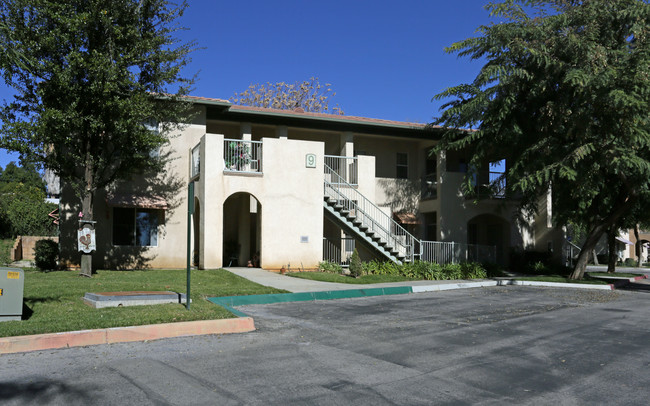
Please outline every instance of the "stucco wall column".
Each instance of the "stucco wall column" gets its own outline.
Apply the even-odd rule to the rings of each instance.
[[[203,269],[218,268],[222,266],[223,248],[223,191],[218,187],[221,183],[216,180],[222,178],[223,166],[223,145],[224,136],[220,134],[208,134],[202,138],[201,147],[200,202],[200,247],[199,266]]]

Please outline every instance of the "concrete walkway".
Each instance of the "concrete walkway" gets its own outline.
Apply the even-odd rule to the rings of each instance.
[[[230,267],[228,268],[223,268],[232,273],[262,285],[285,290],[293,293],[330,291],[360,289],[369,289],[389,287],[418,286],[443,285],[487,281],[487,279],[459,280],[445,280],[435,281],[427,280],[396,282],[372,284],[355,284],[323,282],[304,279],[288,276],[277,273],[264,270],[260,268]]]

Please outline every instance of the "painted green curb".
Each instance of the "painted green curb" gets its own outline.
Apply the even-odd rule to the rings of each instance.
[[[240,317],[245,317],[245,314],[232,308],[236,306],[259,304],[267,304],[285,302],[293,302],[323,300],[328,300],[388,295],[413,293],[411,286],[402,286],[398,287],[393,287],[328,291],[275,294],[217,297],[208,298],[208,300],[227,309]]]

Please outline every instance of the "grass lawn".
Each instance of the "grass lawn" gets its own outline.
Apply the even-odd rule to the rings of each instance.
[[[378,283],[397,282],[419,280],[402,276],[384,275],[364,275],[358,278],[327,272],[298,272],[296,273],[287,273],[288,276],[325,282],[345,283],[352,284],[369,284]]]
[[[206,297],[281,293],[285,291],[259,285],[223,270],[191,270],[191,295],[192,301],[189,312],[183,304],[172,304],[95,309],[83,303],[82,298],[86,292],[138,291],[136,290],[186,292],[186,270],[108,271],[99,271],[91,278],[80,277],[76,271],[62,271],[45,273],[35,270],[26,270],[25,276],[23,321],[0,322],[0,336],[13,336],[90,329],[199,320],[230,318],[234,316],[225,309],[206,300]]]

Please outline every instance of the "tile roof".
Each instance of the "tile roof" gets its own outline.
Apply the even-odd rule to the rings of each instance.
[[[187,100],[192,101],[222,104],[227,108],[229,112],[240,113],[249,113],[253,114],[258,113],[264,115],[280,115],[290,117],[310,119],[334,121],[362,124],[410,128],[417,129],[431,128],[425,123],[418,123],[354,116],[341,115],[324,113],[305,112],[301,109],[289,110],[249,106],[235,105],[228,101],[221,99],[192,96],[186,96]]]

